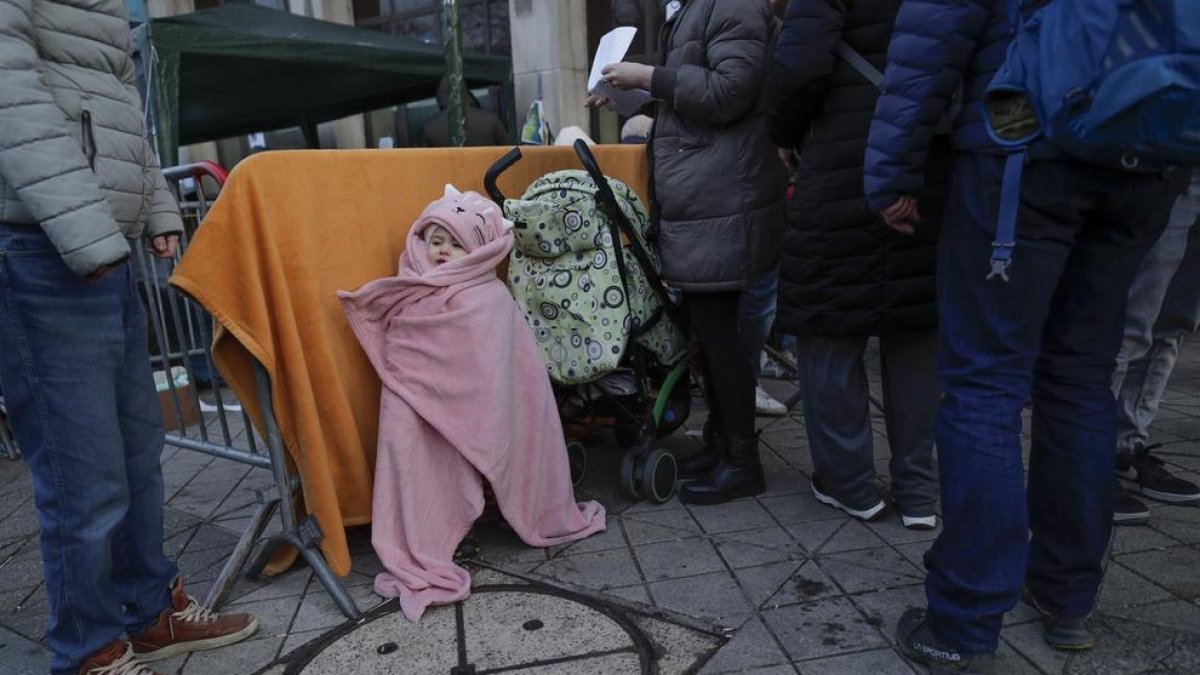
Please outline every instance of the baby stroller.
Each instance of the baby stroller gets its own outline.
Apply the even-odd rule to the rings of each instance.
[[[537,179],[519,199],[506,199],[496,186],[498,176],[522,157],[516,148],[490,168],[485,177],[486,190],[515,224],[515,246],[509,262],[508,283],[534,333],[555,389],[565,429],[610,424],[623,451],[620,488],[628,497],[662,504],[673,496],[678,469],[672,452],[655,446],[655,441],[678,429],[689,415],[691,395],[687,361],[688,343],[676,317],[676,305],[661,282],[659,259],[645,237],[650,219],[636,194],[620,181],[605,177],[586,143],[578,140],[574,146],[585,171],[558,171]],[[587,467],[586,449],[567,432],[574,479],[578,482]]]

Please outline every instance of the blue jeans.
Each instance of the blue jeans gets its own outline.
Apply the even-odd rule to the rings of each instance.
[[[1111,530],[1114,493],[1115,404],[1110,385],[1122,330],[1126,295],[1142,257],[1164,229],[1177,182],[1158,174],[1130,174],[1072,162],[1032,161],[1026,169],[1021,198],[1017,245],[1009,281],[985,280],[998,210],[1003,157],[962,153],[956,160],[955,182],[942,225],[938,262],[939,338],[938,374],[943,396],[936,428],[945,527],[925,558],[929,624],[937,637],[968,653],[995,651],[1004,613],[1014,608],[1024,583],[1047,610],[1071,618],[1092,612]],[[1022,407],[1033,399],[1028,491],[1022,461]]]
[[[1130,291],[1123,343],[1118,358],[1113,385],[1118,401],[1117,452],[1130,452],[1138,445],[1148,443],[1150,425],[1157,413],[1168,381],[1173,370],[1184,337],[1195,332],[1200,322],[1200,225],[1200,171],[1192,179],[1191,190],[1176,201],[1167,229],[1144,259]]]
[[[14,432],[33,481],[50,615],[47,640],[54,654],[54,673],[77,672],[81,659],[124,634],[134,634],[147,627],[168,604],[170,585],[177,574],[176,565],[163,554],[163,483],[160,460],[164,436],[148,358],[146,317],[127,263],[93,284],[72,274],[39,228],[0,225],[0,375]]]
[[[756,380],[761,370],[759,356],[769,337],[773,327],[777,306],[779,267],[776,266],[747,283],[741,294],[739,305],[739,332],[743,343],[752,362],[753,372]]]

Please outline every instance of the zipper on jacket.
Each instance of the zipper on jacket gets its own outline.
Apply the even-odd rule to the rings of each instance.
[[[83,146],[83,151],[90,167],[94,173],[97,153],[92,116],[90,110],[82,110],[80,119],[81,127],[81,138]]]

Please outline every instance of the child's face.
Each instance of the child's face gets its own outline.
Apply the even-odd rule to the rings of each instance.
[[[433,265],[437,266],[466,255],[466,251],[458,241],[444,228],[435,225],[428,228],[424,235],[424,239],[426,243],[429,262]]]

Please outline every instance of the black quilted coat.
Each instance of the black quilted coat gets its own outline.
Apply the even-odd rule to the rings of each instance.
[[[926,187],[919,200],[923,220],[912,237],[892,231],[867,206],[863,191],[863,159],[879,89],[834,51],[842,39],[882,72],[894,20],[902,0],[791,0],[788,4],[770,79],[772,137],[779,146],[796,148],[800,155],[793,200],[790,204],[783,253],[776,330],[793,334],[833,337],[892,334],[931,329],[936,325],[935,271],[937,222],[945,196],[949,146],[944,137],[938,138],[926,171]]]

